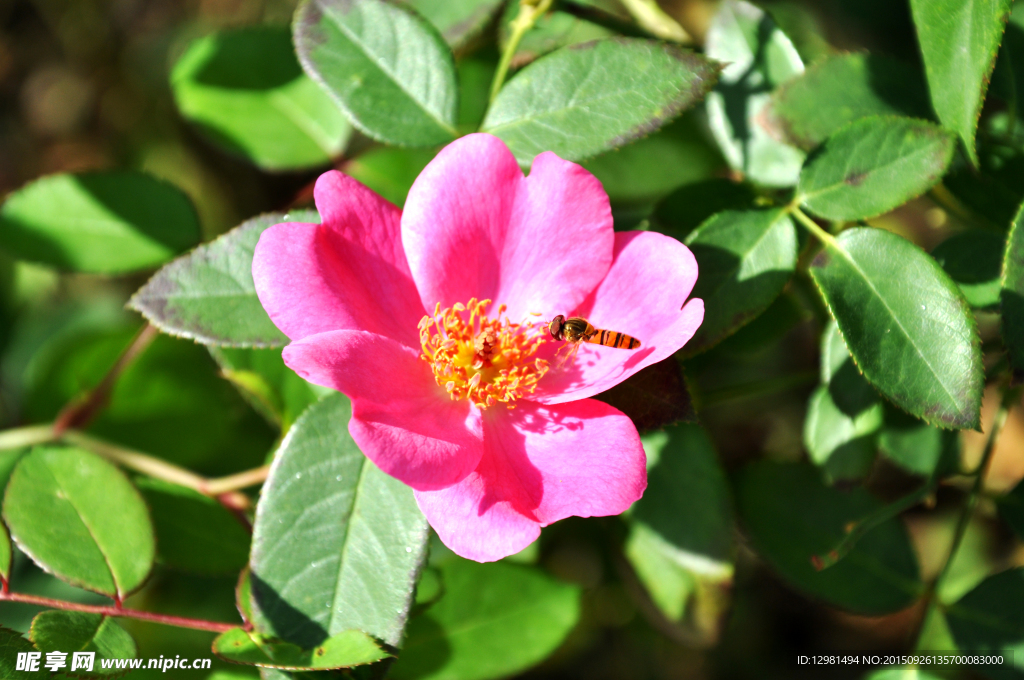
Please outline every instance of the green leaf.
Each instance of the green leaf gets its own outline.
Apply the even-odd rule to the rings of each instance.
[[[721,350],[734,356],[750,355],[760,352],[777,343],[787,336],[795,326],[810,319],[813,313],[803,305],[796,293],[784,291],[762,314],[718,345]]]
[[[154,559],[154,536],[147,510],[142,498],[118,469],[98,456],[80,449],[39,446],[20,461],[8,485],[3,504],[3,515],[17,545],[45,570],[74,585],[122,599],[141,585],[149,573]]]
[[[274,347],[286,344],[289,339],[274,326],[257,298],[251,272],[253,252],[262,232],[274,224],[287,221],[319,223],[319,216],[313,211],[302,210],[289,213],[270,213],[248,220],[238,227],[164,267],[144,286],[133,295],[127,306],[139,312],[165,333],[194,340],[204,344],[240,347]]]
[[[222,375],[234,384],[253,407],[272,423],[284,430],[288,429],[305,409],[333,390],[306,382],[283,363],[281,350],[270,349],[210,347],[210,352],[222,369]]]
[[[348,630],[335,634],[313,649],[307,649],[241,628],[234,628],[218,636],[213,643],[213,653],[230,662],[290,670],[319,670],[351,667],[377,662],[390,656],[367,634],[357,630]]]
[[[368,187],[389,201],[400,207],[404,204],[406,197],[416,178],[437,153],[437,149],[409,149],[382,147],[376,147],[360,155],[343,166],[343,171]]]
[[[910,604],[924,589],[906,530],[898,519],[891,519],[870,530],[845,557],[834,565],[819,571],[814,568],[811,558],[834,549],[845,536],[847,525],[879,509],[883,505],[858,487],[846,492],[824,485],[813,466],[801,464],[782,464],[760,461],[741,470],[736,482],[736,501],[740,516],[756,549],[775,569],[783,580],[810,596],[858,613],[877,614],[898,610]]]
[[[408,5],[425,18],[437,29],[448,44],[454,49],[459,48],[482,31],[501,7],[502,0],[402,0]]]
[[[990,75],[994,67],[1001,37],[1010,12],[1012,0],[910,0],[911,7],[934,109],[943,125],[957,133],[964,144],[972,164],[979,164],[975,148],[975,134]]]
[[[830,56],[812,65],[801,75],[788,81],[772,94],[771,115],[767,116],[786,138],[804,149],[812,149],[845,125],[865,117],[877,115],[902,115],[919,118],[928,118],[932,115],[923,74],[906,63],[881,55],[856,53]]]
[[[87,173],[50,175],[35,181],[9,195],[0,209],[0,247],[15,257],[71,271],[104,274],[119,274],[157,266],[196,244],[201,236],[198,217],[188,197],[173,185],[143,173],[132,171],[108,171]]]
[[[707,98],[708,119],[713,133],[730,165],[758,184],[775,187],[788,187],[796,183],[804,157],[803,151],[777,140],[766,127],[764,115],[772,93],[780,84],[803,71],[803,62],[789,39],[762,10],[743,0],[726,0],[720,6],[708,29],[706,51],[708,57],[726,64],[717,87]]]
[[[342,151],[352,131],[346,120],[328,95],[303,73],[293,51],[288,27],[264,25],[214,33],[193,41],[171,72],[171,87],[179,111],[223,148],[240,155],[267,170],[291,170],[327,164]]]
[[[496,52],[485,51],[459,60],[457,64],[457,72],[460,89],[460,105],[458,119],[460,132],[467,133],[476,132],[480,127],[490,103],[490,87],[497,68],[499,58]]]
[[[582,163],[583,167],[596,176],[606,191],[613,206],[648,206],[664,198],[680,186],[708,178],[723,167],[718,153],[704,140],[695,117],[688,114],[651,135],[633,142],[621,148],[608,152]]]
[[[1024,206],[1022,206],[1013,222],[1007,241],[1002,267],[1000,299],[1000,307],[1002,318],[1002,335],[1011,367],[1017,376],[1024,375],[1024,229],[1021,225],[1024,221]]]
[[[809,269],[859,369],[867,379],[897,406],[930,423],[947,428],[978,428],[983,377],[979,339],[972,314],[958,289],[932,258],[903,238],[878,228],[853,228],[828,241]]]
[[[685,352],[691,356],[710,348],[762,313],[780,294],[794,271],[798,251],[797,232],[787,212],[782,208],[769,210],[726,211],[713,216],[688,236],[685,241],[696,257],[701,274],[691,295],[705,300],[705,319],[694,336],[687,344]]]
[[[1024,568],[1017,567],[1000,573],[986,579],[954,604],[947,607],[947,616],[949,627],[959,648],[972,653],[1004,653],[1012,658],[1012,667],[992,667],[990,675],[997,678],[1019,677],[1024,670]]]
[[[823,332],[821,362],[822,384],[811,396],[804,425],[804,442],[812,461],[822,469],[830,480],[859,479],[867,474],[875,457],[878,433],[883,421],[883,405],[877,394],[858,371],[835,322],[831,322]]]
[[[695,229],[714,215],[725,210],[748,210],[753,209],[756,195],[750,186],[722,178],[713,178],[690,184],[682,187],[666,198],[658,205],[653,215],[653,228],[681,240],[685,239]]]
[[[4,627],[0,626],[0,677],[9,678],[23,678],[27,677],[50,678],[51,674],[43,665],[46,657],[41,657],[38,672],[32,672],[16,669],[17,654],[38,651],[32,644],[19,633]]]
[[[617,38],[596,41],[556,51],[520,71],[501,91],[488,112],[482,129],[504,140],[523,167],[529,166],[536,154],[550,150],[566,160],[580,160],[626,144],[658,129],[700,99],[715,83],[718,67],[703,57],[669,44],[637,39]]]
[[[158,561],[171,567],[204,574],[233,574],[242,569],[248,561],[250,536],[246,527],[222,505],[214,499],[187,488],[159,480],[147,478],[138,478],[136,485],[149,506],[155,531]]]
[[[907,532],[898,519],[887,520],[870,531],[835,565],[818,572],[812,564],[812,556],[828,553],[841,541],[850,522],[859,520],[881,507],[881,503],[860,487],[844,491],[824,486],[815,467],[803,464],[783,464],[761,461],[747,466],[739,475],[735,486],[739,513],[755,548],[784,580],[803,593],[849,611],[864,614],[880,614],[900,610],[910,605],[923,591],[916,560]]]
[[[880,402],[852,417],[843,412],[833,400],[828,386],[819,386],[811,396],[804,425],[804,442],[812,461],[822,468],[828,479],[835,481],[864,478],[869,471],[875,456],[878,432],[883,420],[883,410]]]
[[[431,146],[448,142],[456,137],[457,89],[454,61],[450,50],[433,26],[416,14],[386,0],[305,0],[296,11],[293,34],[297,54],[306,72],[330,93],[358,129],[378,141],[401,146]]]
[[[940,244],[932,251],[932,255],[949,276],[957,283],[971,307],[978,309],[994,309],[999,303],[1001,274],[1004,239],[1000,235],[984,231],[974,230],[953,235]]]
[[[843,128],[830,137],[807,161],[801,173],[797,189],[798,201],[815,213],[828,219],[849,221],[870,218],[892,210],[926,191],[940,179],[950,162],[954,146],[952,135],[932,123],[907,118],[888,117],[863,118]]]
[[[59,651],[67,653],[67,669],[71,669],[73,652],[94,652],[95,656],[92,673],[86,673],[79,669],[70,674],[75,677],[100,677],[125,674],[123,669],[103,669],[100,661],[104,659],[133,659],[137,657],[136,643],[129,634],[111,618],[99,614],[54,610],[40,612],[32,621],[29,638],[41,652]]]
[[[696,422],[697,418],[680,364],[674,357],[669,358],[644,368],[632,376],[595,397],[621,411],[631,419],[640,432],[661,428],[680,421]]]
[[[558,647],[577,623],[580,615],[580,592],[577,587],[559,582],[533,568],[500,562],[484,564],[453,558],[440,566],[446,593],[422,615],[411,620],[404,647],[390,675],[397,680],[486,680],[514,675],[542,661]]]
[[[734,549],[733,509],[727,480],[712,443],[705,431],[697,425],[680,425],[643,437],[648,463],[648,486],[643,497],[633,505],[629,515],[631,528],[625,547],[625,553],[652,600],[671,622],[689,621],[700,639],[714,640],[724,619],[733,575]]]
[[[343,630],[359,629],[395,647],[400,643],[426,545],[428,527],[409,487],[380,471],[359,450],[346,430],[352,407],[343,395],[335,394],[310,407],[293,427],[277,454],[257,508],[251,561],[254,619],[257,629],[309,649]]]
[[[88,427],[88,433],[174,462],[207,475],[220,475],[261,464],[276,435],[245,403],[235,390],[217,375],[217,366],[203,347],[161,334],[121,373],[103,410]],[[84,388],[96,386],[137,334],[136,327],[123,327],[112,330],[74,333],[54,345],[34,366],[24,403],[26,413],[36,422],[51,421],[65,404],[80,395]]]
[[[941,184],[953,195],[953,210],[958,209],[957,202],[965,208],[970,222],[1001,232],[1013,222],[1024,198],[1024,156],[1015,147],[998,144],[982,145],[979,151],[980,168],[974,168],[966,161],[955,161]],[[998,130],[990,130],[993,135],[1002,135]]]
[[[247,624],[252,622],[253,618],[251,595],[251,573],[247,565],[240,573],[235,589],[235,606],[242,618]]]
[[[959,469],[960,451],[960,438],[957,432],[937,428],[892,407],[886,409],[884,426],[880,433],[878,444],[881,451],[887,458],[911,473],[923,476],[928,476],[934,473],[940,478],[956,473]]]
[[[12,547],[10,535],[5,525],[0,521],[0,578],[5,586],[9,582],[10,578],[12,558]]]
[[[1024,539],[1024,480],[1015,486],[1009,493],[997,499],[1000,516],[1020,538]]]

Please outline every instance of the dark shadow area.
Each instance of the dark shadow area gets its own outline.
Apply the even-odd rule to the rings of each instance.
[[[593,397],[620,410],[630,418],[640,432],[656,429],[679,421],[696,422],[697,416],[687,389],[680,364],[673,356],[646,367],[612,388]]]
[[[303,649],[313,649],[329,638],[328,633],[322,626],[294,607],[287,601],[269,584],[254,571],[250,575],[253,606],[258,609],[262,616],[269,624],[271,632],[282,639],[298,646]]]
[[[730,561],[733,548],[731,524],[732,509],[727,490],[727,480],[705,432],[699,427],[680,426],[669,430],[669,441],[662,449],[658,461],[648,472],[648,486],[644,496],[657,500],[647,501],[643,498],[633,506],[633,518],[653,529],[663,538],[679,549],[714,560]]]
[[[689,246],[697,261],[700,274],[690,297],[705,300],[705,315],[702,323],[692,339],[687,343],[688,353],[694,353],[697,349],[714,345],[765,310],[779,295],[792,275],[792,271],[782,270],[767,271],[743,280],[736,278],[740,270],[741,260],[733,251],[703,243],[693,243]],[[715,304],[715,299],[722,296],[729,301],[741,301],[743,306],[735,305]]]
[[[856,417],[879,401],[879,395],[858,370],[852,358],[847,358],[834,374],[828,384],[829,395],[839,410],[851,419]]]
[[[171,184],[147,175],[131,172],[120,172],[108,173],[98,172],[75,175],[74,181],[96,201],[109,211],[129,224],[148,238],[179,252],[197,245],[200,240],[199,218],[191,202],[185,194]]]
[[[1015,382],[1019,383],[1024,381],[1024,295],[1018,292],[1004,288],[1001,292],[1000,303],[1003,328],[1003,337],[1008,340],[1008,354]]]
[[[872,91],[884,102],[900,113],[906,116],[929,119],[935,118],[931,105],[924,73],[922,69],[905,62],[882,55],[868,54],[865,58],[869,85]]]
[[[447,638],[445,629],[430,616],[428,612],[410,619],[407,629],[406,639],[416,643],[402,648],[399,652],[401,663],[400,668],[409,670],[397,673],[399,678],[426,677],[441,669],[446,665],[452,654],[451,646]]]
[[[732,135],[740,144],[742,151],[744,172],[749,172],[749,145],[753,135],[750,125],[750,116],[756,112],[749,111],[750,98],[757,95],[770,93],[774,86],[766,74],[767,64],[766,55],[767,45],[773,31],[777,30],[771,17],[765,13],[758,25],[757,48],[750,66],[735,82],[730,83],[720,80],[715,90],[721,94],[726,117],[732,129]]]
[[[286,85],[302,75],[302,70],[295,56],[290,31],[287,26],[259,26],[237,31],[223,33],[216,37],[212,53],[195,72],[194,79],[199,84],[225,89],[244,90],[270,90]]]
[[[672,193],[659,204],[653,215],[658,230],[679,240],[683,240],[702,223],[716,213],[729,209],[742,210],[753,208],[756,195],[749,185],[737,183],[725,178],[713,178],[686,185]]]

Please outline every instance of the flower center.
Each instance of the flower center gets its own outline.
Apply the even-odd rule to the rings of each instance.
[[[533,393],[539,380],[549,369],[548,361],[533,357],[545,340],[542,334],[531,333],[534,323],[511,323],[504,315],[507,306],[499,305],[496,319],[489,318],[486,313],[490,300],[477,301],[474,297],[465,305],[459,303],[442,311],[438,303],[432,316],[424,316],[418,325],[423,353],[420,357],[430,364],[437,384],[445,388],[453,400],[466,398],[481,409],[502,402],[512,409],[517,398]]]

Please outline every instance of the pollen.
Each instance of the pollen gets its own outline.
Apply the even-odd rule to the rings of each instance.
[[[453,400],[466,399],[480,408],[486,408],[498,403],[514,408],[516,400],[534,392],[539,381],[549,369],[548,361],[534,357],[546,338],[537,332],[532,322],[514,323],[505,318],[506,305],[498,305],[496,317],[492,319],[486,313],[492,301],[472,298],[466,305],[459,303],[443,310],[437,304],[433,315],[423,316],[418,326],[423,353],[420,357],[431,366],[437,384],[445,388]]]

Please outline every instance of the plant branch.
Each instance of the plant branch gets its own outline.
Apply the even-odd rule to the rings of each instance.
[[[490,90],[489,103],[493,103],[505,80],[513,57],[525,33],[529,31],[540,17],[551,7],[553,0],[520,0],[520,7],[517,16],[511,23],[511,35],[502,53]]]
[[[938,482],[933,476],[917,490],[876,510],[849,527],[846,535],[834,548],[824,555],[812,555],[811,560],[812,564],[817,571],[821,571],[835,564],[848,554],[867,533],[882,523],[899,515],[917,504],[934,492]]]
[[[0,450],[15,449],[55,441],[54,429],[52,424],[9,429],[0,433]]]
[[[117,380],[125,369],[133,363],[136,358],[144,352],[159,333],[156,327],[148,324],[143,327],[96,387],[91,390],[82,398],[76,398],[62,409],[55,420],[53,428],[57,435],[71,428],[80,428],[88,424],[107,403]]]
[[[265,480],[269,470],[267,466],[217,479],[208,479],[168,462],[100,439],[76,430],[68,430],[60,437],[63,441],[80,447],[101,456],[114,463],[158,479],[189,488],[208,496],[214,497],[231,510],[247,509],[252,505],[248,498],[237,490],[257,484]]]
[[[1010,408],[1019,396],[1019,389],[1012,389],[1003,391],[1001,402],[992,424],[983,452],[980,464],[967,475],[975,477],[965,505],[957,523],[949,552],[941,570],[930,590],[932,594],[937,593],[948,574],[964,537],[979,500],[984,479],[990,466],[997,440],[1007,419]]]
[[[153,613],[110,605],[89,605],[32,595],[7,592],[2,592],[0,596],[0,601],[20,602],[54,609],[99,614],[107,616],[129,618],[196,630],[222,633],[237,627],[242,624],[224,623]]]

